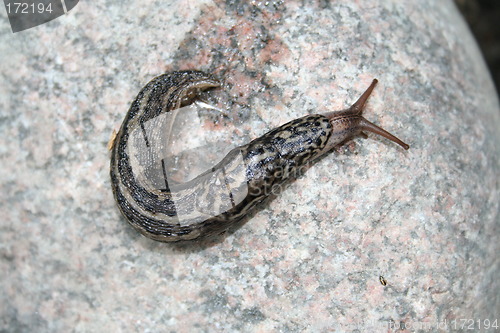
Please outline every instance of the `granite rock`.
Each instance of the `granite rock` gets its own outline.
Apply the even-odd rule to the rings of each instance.
[[[391,0],[365,2],[293,1],[170,1],[81,2],[66,16],[13,35],[3,12],[0,27],[0,207],[2,214],[0,225],[0,331],[67,331],[241,331],[332,332],[459,331],[464,322],[478,326],[499,319],[499,286],[500,118],[498,98],[478,48],[452,2],[431,0],[407,3]],[[137,234],[119,214],[110,187],[108,142],[138,91],[154,76],[176,69],[198,69],[213,73],[224,82],[224,91],[235,103],[226,125],[206,120],[196,135],[208,133],[239,144],[304,114],[343,109],[351,104],[375,77],[380,81],[366,108],[365,117],[411,144],[408,151],[371,134],[368,139],[358,138],[320,160],[238,228],[211,242],[182,245],[156,243]],[[380,284],[379,276],[386,278],[387,286]]]

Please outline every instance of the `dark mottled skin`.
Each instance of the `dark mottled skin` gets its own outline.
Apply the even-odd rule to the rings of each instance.
[[[247,188],[246,197],[234,203],[231,195],[232,207],[202,221],[186,222],[180,223],[171,193],[167,191],[152,193],[139,185],[134,174],[127,151],[127,145],[130,133],[148,120],[177,108],[195,98],[197,91],[220,86],[219,82],[206,73],[195,71],[182,71],[162,75],[149,82],[141,91],[130,107],[112,147],[111,166],[111,180],[113,192],[119,208],[130,224],[144,235],[152,239],[166,242],[195,239],[223,232],[246,215],[259,203],[266,199],[273,191],[274,187],[297,175],[299,169],[340,143],[364,130],[375,132],[397,142],[407,149],[407,145],[383,130],[368,122],[361,115],[364,104],[375,84],[375,80],[370,87],[350,109],[339,112],[331,112],[324,115],[309,115],[291,121],[267,133],[245,145],[235,148],[212,169],[183,185],[185,195],[181,199],[192,212],[198,211],[200,204],[220,212],[216,199],[207,194],[206,190],[215,185],[214,178],[203,178],[208,172],[220,170],[225,172],[227,185],[233,188]],[[244,168],[245,183],[238,183],[238,170]],[[243,163],[236,164],[240,155],[243,159]],[[198,197],[192,197],[196,192]]]

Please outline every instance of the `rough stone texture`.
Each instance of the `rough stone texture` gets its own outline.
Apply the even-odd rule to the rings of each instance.
[[[359,332],[462,331],[463,319],[474,328],[499,318],[499,201],[500,111],[493,85],[470,33],[450,1],[421,1],[405,4],[395,0],[332,2],[321,1],[251,2],[233,1],[199,2],[180,0],[167,5],[159,1],[82,1],[66,16],[18,34],[11,33],[4,10],[0,22],[0,207],[2,214],[0,225],[0,330],[49,332],[132,331],[317,331]],[[229,142],[257,136],[289,120],[310,113],[342,109],[354,101],[375,76],[380,81],[365,111],[365,116],[411,144],[409,152],[372,134],[368,140],[359,139],[319,161],[237,230],[209,243],[179,246],[151,241],[134,232],[119,214],[110,191],[108,143],[112,130],[118,128],[132,99],[149,79],[171,69],[206,69],[224,79],[226,91],[238,101],[231,119],[239,133],[227,132]],[[203,129],[224,137],[225,127],[207,123]],[[388,281],[386,288],[378,281],[381,274]]]

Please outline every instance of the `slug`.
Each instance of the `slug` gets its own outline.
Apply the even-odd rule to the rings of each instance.
[[[156,117],[194,102],[200,91],[221,86],[220,82],[212,76],[199,71],[177,71],[156,77],[141,90],[127,113],[119,131],[111,144],[110,176],[114,197],[121,212],[130,224],[143,235],[157,241],[170,242],[185,240],[193,240],[223,232],[246,215],[271,194],[274,188],[295,175],[297,170],[341,144],[357,135],[365,135],[363,131],[373,132],[395,142],[407,150],[409,146],[391,134],[362,117],[364,105],[377,83],[376,79],[354,104],[346,110],[309,115],[291,121],[266,133],[247,144],[232,149],[218,164],[190,181],[176,185],[166,177],[164,159],[151,149],[155,138],[145,130]],[[143,140],[140,150],[132,141]]]

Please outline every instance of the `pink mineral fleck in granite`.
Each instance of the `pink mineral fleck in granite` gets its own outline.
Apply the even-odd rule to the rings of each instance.
[[[12,34],[6,19],[1,22],[0,49],[0,211],[0,264],[2,292],[0,298],[0,331],[140,331],[369,332],[404,332],[426,324],[429,332],[449,332],[452,320],[498,320],[499,228],[500,118],[498,99],[475,44],[452,3],[426,0],[414,4],[382,0],[373,2],[273,1],[184,1],[121,3],[80,2],[68,15],[24,32]],[[131,101],[149,80],[169,70],[198,69],[212,73],[223,82],[223,88],[214,92],[228,117],[205,117],[191,133],[194,143],[211,137],[236,146],[290,120],[308,114],[343,109],[351,105],[376,77],[380,81],[368,102],[364,116],[411,144],[408,151],[376,135],[354,139],[305,169],[306,173],[280,190],[280,194],[224,236],[203,243],[174,245],[157,243],[138,235],[119,214],[110,189],[108,142],[112,131],[118,129]],[[381,275],[388,281],[385,287],[378,282]]]

